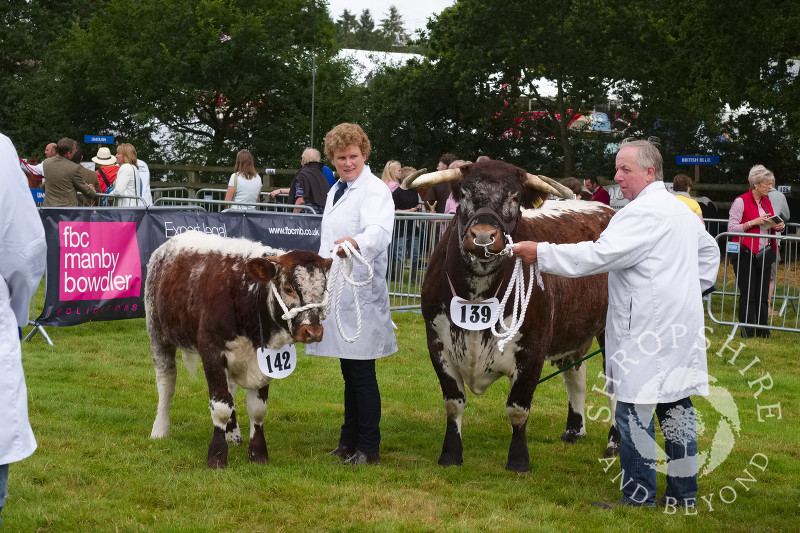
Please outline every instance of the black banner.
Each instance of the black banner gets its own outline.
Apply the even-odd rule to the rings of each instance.
[[[171,237],[190,230],[228,237],[244,237],[282,250],[303,249],[317,251],[319,247],[321,216],[315,216],[247,211],[232,211],[217,213],[162,209],[152,210],[130,209],[103,210],[43,208],[40,212],[47,240],[47,265],[44,309],[35,322],[42,325],[65,326],[88,322],[144,317],[143,294],[147,263],[153,251]]]

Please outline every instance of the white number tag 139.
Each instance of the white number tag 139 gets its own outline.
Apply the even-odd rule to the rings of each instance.
[[[297,356],[296,349],[294,344],[288,344],[278,349],[260,348],[257,351],[257,360],[259,368],[264,374],[270,377],[279,379],[287,377],[294,371],[297,361]]]
[[[450,304],[450,313],[452,322],[456,325],[464,329],[477,331],[487,329],[493,325],[492,319],[496,311],[500,304],[497,298],[492,298],[478,302],[470,302],[458,297],[453,297]]]

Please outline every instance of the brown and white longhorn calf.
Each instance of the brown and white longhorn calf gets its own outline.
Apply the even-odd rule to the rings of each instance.
[[[148,264],[145,288],[146,323],[150,338],[159,398],[157,414],[151,434],[152,439],[168,436],[170,428],[169,410],[176,383],[176,349],[180,348],[187,367],[193,374],[199,354],[208,384],[213,431],[207,462],[209,468],[227,467],[228,442],[239,445],[242,441],[234,406],[234,397],[237,385],[247,389],[247,409],[250,420],[249,457],[251,461],[265,464],[269,462],[263,427],[267,406],[270,378],[262,373],[257,362],[256,351],[260,344],[273,349],[294,342],[319,342],[322,338],[321,307],[312,305],[288,321],[281,318],[284,313],[274,292],[273,285],[289,310],[323,302],[327,274],[332,262],[310,251],[297,250],[287,253],[244,239],[225,238],[192,231],[171,238],[153,253]]]
[[[513,431],[506,468],[518,472],[528,472],[530,467],[526,430],[533,394],[546,360],[562,368],[584,356],[596,336],[602,346],[608,300],[606,274],[571,279],[542,274],[543,289],[530,279],[525,267],[525,283],[533,283],[532,293],[522,326],[501,351],[490,329],[475,331],[463,328],[451,314],[451,301],[456,295],[462,302],[481,301],[495,297],[502,301],[516,260],[502,254],[509,234],[515,243],[526,240],[568,243],[597,239],[613,215],[613,210],[597,202],[575,201],[544,201],[552,194],[571,198],[571,191],[546,177],[532,175],[517,167],[498,161],[488,161],[411,178],[405,186],[416,187],[449,181],[459,206],[455,217],[430,257],[421,293],[421,309],[425,320],[430,357],[441,385],[447,418],[447,426],[439,464],[445,466],[462,464],[461,420],[466,406],[466,386],[476,394],[483,394],[493,382],[506,375],[512,384],[505,406]],[[561,440],[572,442],[585,435],[584,407],[586,391],[586,364],[580,364],[562,373],[568,394],[569,406],[566,427]],[[619,439],[616,427],[611,427],[606,455],[616,454]],[[513,297],[504,309],[503,318],[509,324],[512,314]]]

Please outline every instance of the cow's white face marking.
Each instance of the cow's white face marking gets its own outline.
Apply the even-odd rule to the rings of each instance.
[[[519,332],[501,353],[497,347],[497,339],[492,336],[486,337],[484,332],[459,329],[452,334],[450,317],[446,313],[435,316],[432,324],[443,346],[442,355],[444,371],[460,384],[464,383],[477,395],[482,395],[492,383],[503,376],[507,376],[513,383],[517,374],[515,354],[518,347],[517,343],[521,336]]]
[[[239,386],[248,389],[257,389],[262,387],[269,383],[271,379],[263,374],[259,368],[256,357],[256,352],[250,340],[244,336],[239,336],[227,343],[223,353],[227,359],[227,364],[228,374],[231,380]],[[275,348],[288,344],[285,342]]]
[[[296,285],[297,293],[302,295],[302,303],[299,299],[295,298],[295,303],[291,306],[287,300],[287,306],[292,307],[310,304],[311,303],[322,303],[326,284],[326,279],[325,272],[317,268],[312,269],[302,266],[296,266],[293,271],[294,281]],[[302,313],[300,322],[294,325],[298,326],[311,323],[310,318],[313,314],[319,314],[319,309],[313,309],[309,312]]]

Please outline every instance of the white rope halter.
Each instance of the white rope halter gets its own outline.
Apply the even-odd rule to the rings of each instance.
[[[272,283],[271,286],[273,294],[280,306],[284,314],[280,318],[287,321],[288,330],[291,335],[293,334],[291,321],[299,314],[308,310],[325,306],[325,299],[327,299],[327,288],[326,290],[326,294],[322,303],[310,303],[304,306],[289,309],[283,300],[274,283]]]
[[[362,323],[360,306],[358,301],[357,288],[365,286],[371,283],[373,279],[373,268],[354,247],[349,241],[343,241],[333,247],[334,260],[327,281],[325,298],[323,303],[326,315],[333,306],[339,333],[346,342],[353,343],[360,337]],[[341,321],[340,300],[346,283],[350,286],[353,296],[356,315],[357,330],[354,337],[349,337],[344,333]],[[368,270],[368,279],[359,282],[351,278],[353,267],[353,258],[357,259]],[[343,250],[346,255],[345,259],[338,256],[339,250]],[[333,289],[336,288],[336,293],[332,299]]]
[[[493,335],[499,338],[498,343],[498,349],[502,352],[506,344],[517,334],[523,323],[527,308],[531,297],[534,277],[538,286],[544,291],[541,275],[535,263],[529,264],[529,285],[525,288],[524,272],[522,261],[518,256],[504,296],[493,317],[491,330]],[[511,323],[507,327],[503,319],[503,312],[513,289],[516,293],[512,309]],[[513,240],[507,233],[506,237],[508,242],[501,253],[513,258]],[[502,331],[498,331],[498,323],[500,327]]]

